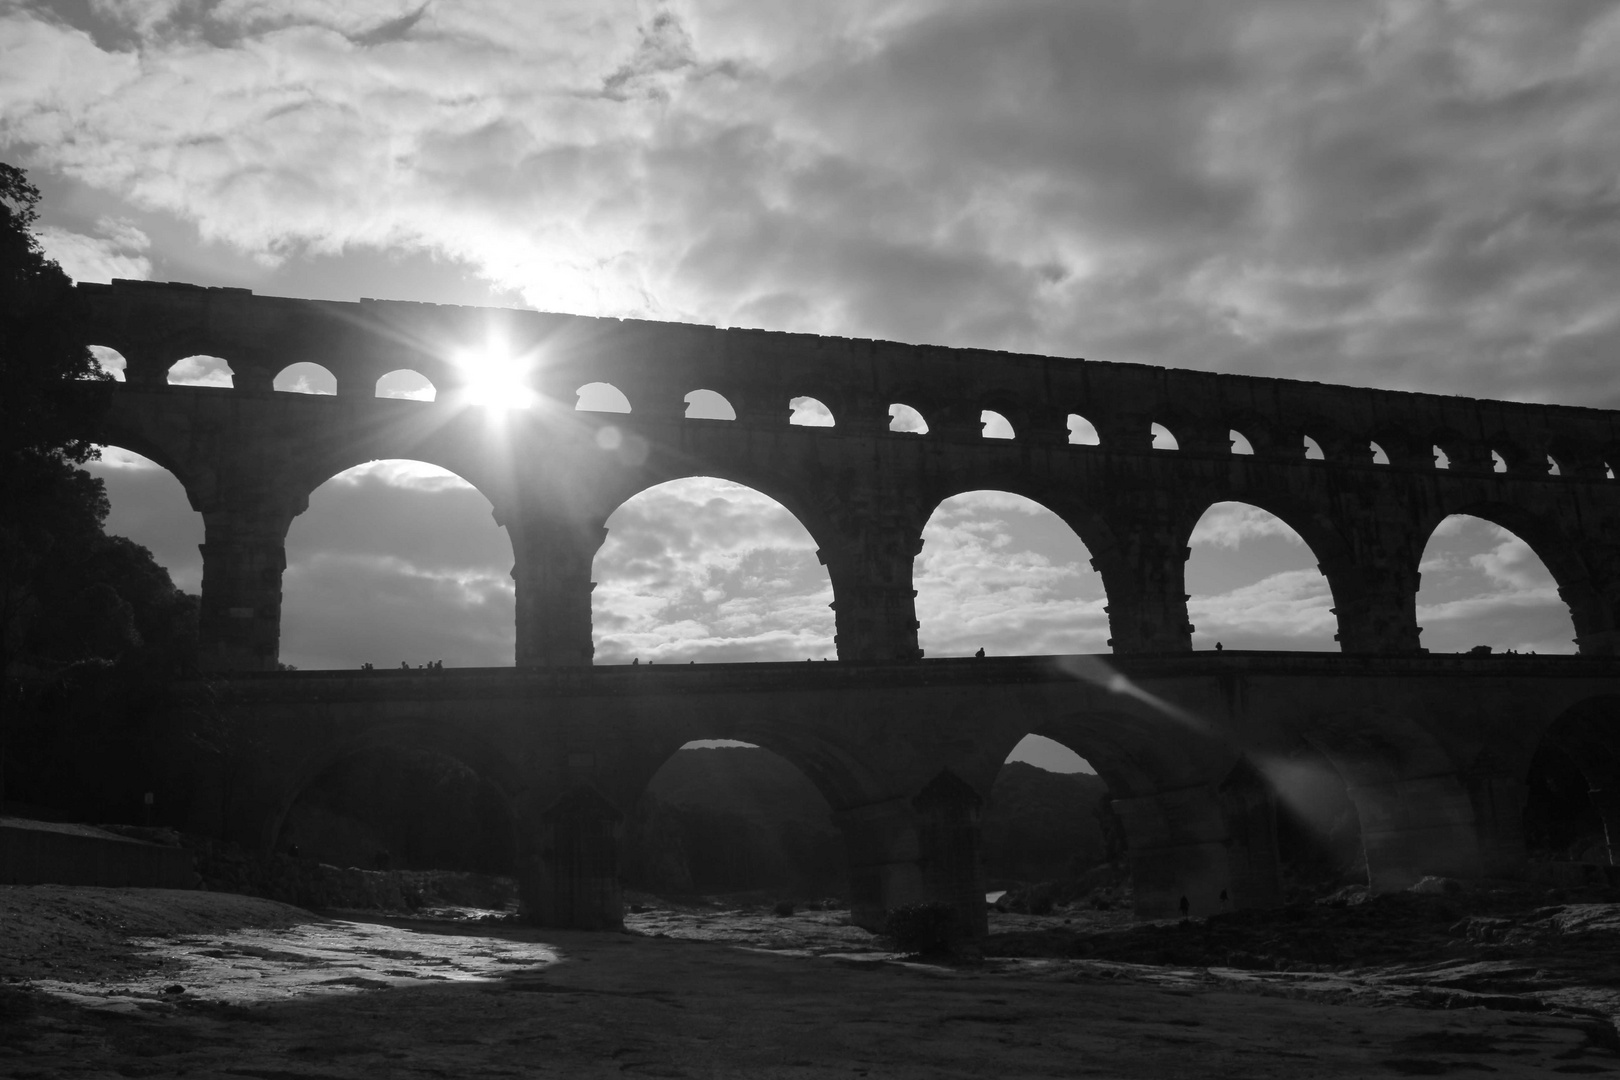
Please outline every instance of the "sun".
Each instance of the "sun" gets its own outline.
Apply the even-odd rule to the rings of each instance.
[[[468,403],[493,411],[505,411],[529,408],[537,401],[537,395],[528,382],[531,366],[527,359],[513,354],[497,344],[488,344],[481,348],[462,351],[454,359],[466,378],[462,393]]]

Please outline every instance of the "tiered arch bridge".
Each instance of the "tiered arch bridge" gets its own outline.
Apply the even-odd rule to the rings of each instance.
[[[175,474],[205,522],[201,657],[220,699],[262,746],[232,832],[271,845],[287,805],[325,760],[377,739],[427,742],[484,770],[508,791],[523,829],[525,902],[535,918],[583,926],[617,922],[616,824],[661,761],[689,738],[742,738],[782,752],[823,789],[847,837],[854,897],[868,922],[900,903],[944,898],[980,927],[975,810],[1010,747],[1032,730],[1065,742],[1095,764],[1118,797],[1144,914],[1274,903],[1279,889],[1268,763],[1307,747],[1331,760],[1357,803],[1373,884],[1394,888],[1423,873],[1479,873],[1523,860],[1520,814],[1529,759],[1542,737],[1573,740],[1615,844],[1620,837],[1620,512],[1620,413],[1000,353],[528,312],[371,301],[344,303],[257,297],[245,291],[117,281],[80,287],[86,340],[125,357],[125,382],[104,392],[100,440],[146,455]],[[284,538],[314,489],[341,470],[381,458],[411,458],[453,470],[489,498],[513,545],[517,670],[418,673],[277,673]],[[697,474],[741,482],[783,503],[813,535],[833,586],[838,664],[593,669],[590,567],[614,508],[651,485]],[[1107,592],[1112,657],[922,661],[911,575],[925,522],[944,498],[985,487],[1028,496],[1057,513],[1086,543]],[[1245,501],[1279,516],[1309,544],[1332,590],[1341,654],[1193,654],[1183,572],[1192,528],[1211,504]],[[1458,512],[1493,520],[1523,537],[1552,572],[1575,625],[1577,657],[1426,657],[1415,615],[1419,557],[1437,523]],[[471,376],[454,355],[494,344],[526,362],[534,408],[492,414],[471,404]],[[173,364],[203,354],[228,363],[232,387],[170,386]],[[320,364],[336,383],[331,397],[274,391],[276,375],[293,364]],[[377,398],[378,381],[398,369],[415,370],[436,388],[433,402]],[[577,412],[576,392],[598,382],[622,392],[629,413]],[[735,420],[688,419],[687,400],[700,389],[725,398]],[[921,413],[926,434],[890,430],[895,405]],[[810,401],[831,425],[789,422]]]

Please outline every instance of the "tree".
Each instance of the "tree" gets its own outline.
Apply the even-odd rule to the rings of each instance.
[[[89,434],[91,430],[83,382],[107,381],[79,333],[72,282],[59,265],[44,254],[32,229],[38,218],[39,191],[19,168],[0,162],[0,376],[6,391],[0,398],[0,444],[8,458],[17,453],[40,454],[78,465],[97,456]]]
[[[40,195],[21,169],[0,163],[0,600],[0,796],[4,800],[7,757],[22,749],[38,760],[58,741],[52,726],[62,716],[83,712],[72,688],[96,684],[98,701],[150,701],[167,678],[188,666],[194,651],[197,600],[180,592],[146,549],[103,531],[109,507],[102,482],[77,466],[99,456],[92,440],[110,377],[100,370],[81,335],[72,280],[44,253],[33,232]],[[100,710],[101,723],[117,723],[119,709]]]

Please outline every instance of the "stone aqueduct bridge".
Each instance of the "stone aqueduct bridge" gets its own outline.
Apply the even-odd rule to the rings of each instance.
[[[204,518],[203,665],[219,675],[205,691],[240,721],[258,748],[229,830],[270,845],[297,793],[339,757],[389,739],[431,746],[478,767],[506,791],[519,829],[525,905],[536,919],[573,926],[617,923],[616,847],[623,816],[662,761],[690,738],[744,738],[793,760],[825,794],[846,837],[856,908],[869,923],[897,904],[944,898],[981,929],[976,808],[1012,745],[1032,730],[1071,746],[1094,764],[1118,799],[1144,915],[1272,903],[1277,895],[1274,770],[1306,751],[1330,762],[1357,805],[1373,884],[1396,888],[1421,873],[1476,873],[1523,860],[1520,818],[1531,755],[1550,739],[1584,768],[1613,843],[1620,844],[1620,555],[1620,414],[1093,362],[741,330],[390,302],[335,303],[259,297],[244,291],[121,282],[80,286],[86,341],[120,351],[127,382],[110,389],[100,437],[167,466]],[[458,473],[489,498],[514,547],[517,669],[455,672],[276,673],[285,533],[313,490],[343,469],[377,458],[419,459]],[[739,481],[782,502],[813,535],[833,586],[839,664],[592,669],[589,572],[612,510],[647,486],[696,474]],[[1026,495],[1059,514],[1085,542],[1107,590],[1114,657],[920,661],[911,570],[925,522],[944,498],[984,487]],[[1183,574],[1192,527],[1213,502],[1250,502],[1288,522],[1311,547],[1332,589],[1342,654],[1192,654]],[[1435,525],[1452,513],[1476,514],[1513,530],[1546,562],[1574,619],[1578,657],[1425,657],[1414,612],[1420,555]],[[530,378],[541,404],[497,418],[467,404],[455,352],[493,340],[536,360]],[[193,354],[226,359],[234,388],[169,386],[169,367]],[[297,362],[319,363],[336,377],[335,397],[274,392],[276,373]],[[438,391],[433,403],[376,398],[377,379],[402,367],[425,375]],[[609,382],[629,398],[630,414],[574,412],[577,388]],[[724,395],[735,421],[686,419],[686,397],[699,388]],[[790,426],[790,401],[806,396],[826,405],[834,427]],[[889,431],[890,404],[914,406],[929,425],[925,435]],[[1014,439],[983,438],[983,409],[1009,419]],[[1094,425],[1098,445],[1070,444],[1071,415]],[[1153,423],[1173,434],[1177,450],[1153,449]],[[1243,434],[1254,453],[1233,454],[1230,431]]]

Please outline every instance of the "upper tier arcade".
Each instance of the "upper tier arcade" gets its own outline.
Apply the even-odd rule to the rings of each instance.
[[[1290,524],[1311,547],[1333,591],[1341,647],[1348,652],[1417,652],[1418,559],[1434,526],[1450,513],[1471,513],[1512,529],[1536,551],[1557,580],[1583,653],[1620,653],[1620,412],[1503,402],[976,350],[629,320],[367,300],[351,303],[260,297],[244,290],[121,281],[79,287],[85,341],[123,354],[126,384],[112,391],[100,438],[149,456],[174,472],[205,519],[203,625],[206,662],[216,669],[273,669],[277,654],[284,535],[314,489],[337,472],[373,458],[416,458],[456,471],[488,496],[513,543],[518,600],[517,655],[520,666],[590,663],[590,564],[612,510],[646,486],[689,475],[713,475],[751,485],[793,510],[817,541],[834,588],[839,658],[890,662],[918,657],[912,567],[924,525],[940,501],[965,490],[996,488],[1027,496],[1057,512],[1086,543],[1103,578],[1116,652],[1173,652],[1191,648],[1183,573],[1190,531],[1211,503],[1236,499],[1264,508]],[[501,420],[469,405],[456,352],[494,342],[534,361],[529,381],[540,403]],[[231,368],[233,389],[169,386],[170,366],[194,355],[221,357]],[[275,392],[278,371],[308,361],[335,376],[335,397]],[[435,385],[434,402],[377,399],[378,379],[411,368]],[[626,396],[629,414],[573,411],[578,389],[607,382]],[[735,421],[687,419],[687,397],[699,389],[725,397]],[[810,397],[831,413],[832,427],[791,425],[792,403]],[[890,430],[890,407],[912,406],[928,425],[925,435]],[[984,437],[986,410],[1010,422],[1012,439]],[[1079,417],[1096,431],[1095,444],[1071,441]],[[1176,449],[1155,449],[1154,425],[1167,431]]]

